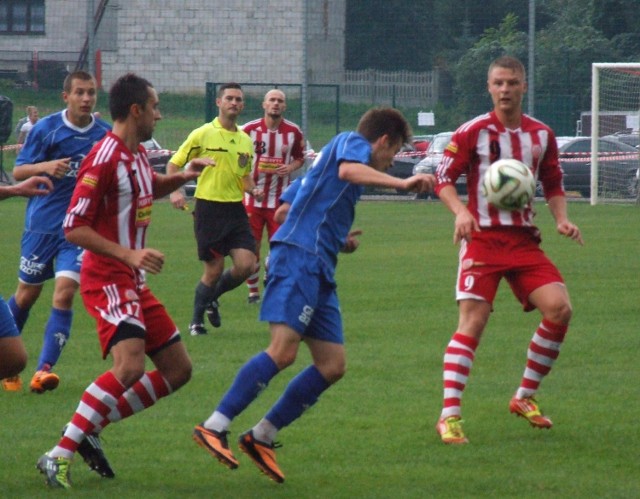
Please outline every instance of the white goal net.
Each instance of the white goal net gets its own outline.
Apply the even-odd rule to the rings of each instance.
[[[640,163],[640,63],[593,63],[592,68],[592,102],[590,131],[591,135],[590,161],[591,165],[590,192],[591,204],[610,202],[639,202],[638,183]],[[587,129],[583,131],[589,133]]]

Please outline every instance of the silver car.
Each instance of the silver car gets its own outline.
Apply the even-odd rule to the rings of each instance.
[[[599,191],[611,197],[638,198],[638,172],[640,168],[640,152],[634,147],[615,139],[603,137],[598,140],[599,158]],[[566,191],[576,191],[585,197],[589,197],[591,189],[591,137],[577,137],[559,146],[559,159],[564,175],[564,185]]]
[[[444,154],[446,148],[450,142],[454,132],[443,132],[435,135],[426,152],[426,156],[413,167],[413,174],[424,173],[435,174],[437,168]],[[463,175],[458,178],[456,185],[457,194],[466,194],[466,177]],[[423,194],[416,196],[419,198],[426,198],[430,194]]]

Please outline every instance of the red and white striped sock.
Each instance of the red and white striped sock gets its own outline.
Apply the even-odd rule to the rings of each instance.
[[[107,371],[100,376],[86,389],[66,431],[59,442],[49,454],[53,457],[59,457],[72,458],[82,440],[93,431],[96,426],[116,407],[118,400],[125,391],[124,385],[115,377],[111,371]]]
[[[99,426],[95,428],[96,433],[100,431],[107,425],[121,420],[139,412],[152,406],[160,399],[172,393],[172,389],[169,383],[159,371],[155,371],[147,372],[130,388],[119,398],[117,404]]]
[[[559,354],[561,346],[564,340],[568,327],[567,325],[555,324],[545,319],[543,319],[533,336],[527,352],[527,361],[526,366],[520,386],[515,394],[516,398],[525,398],[533,396],[537,391],[542,380],[550,371]]]
[[[259,295],[259,284],[260,268],[260,264],[258,261],[257,267],[255,272],[248,277],[246,281],[249,291],[249,295]]]
[[[461,400],[473,362],[478,344],[478,340],[457,332],[452,337],[445,351],[444,358],[443,378],[444,392],[443,409],[441,415],[442,418],[461,415]]]

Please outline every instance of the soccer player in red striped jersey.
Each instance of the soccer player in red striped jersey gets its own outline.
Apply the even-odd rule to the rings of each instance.
[[[103,356],[112,355],[113,366],[94,380],[85,391],[76,411],[57,445],[38,460],[37,467],[45,476],[48,486],[70,488],[69,468],[77,450],[90,467],[104,477],[113,478],[114,474],[104,456],[97,433],[106,426],[147,408],[184,385],[191,377],[191,363],[177,328],[165,309],[145,284],[145,273],[157,274],[163,269],[164,255],[158,250],[146,247],[146,233],[150,223],[153,200],[169,194],[185,183],[198,177],[199,172],[211,160],[195,159],[188,170],[170,175],[156,174],[149,163],[146,150],[139,144],[151,138],[156,122],[161,118],[157,93],[148,81],[130,72],[116,80],[110,91],[109,99],[113,130],[94,146],[81,165],[77,182],[63,225],[67,240],[85,249],[81,270],[81,293],[87,311],[96,320]],[[145,372],[145,355],[150,357],[156,369]]]
[[[292,174],[303,166],[304,160],[304,138],[299,126],[283,117],[286,107],[286,96],[281,90],[273,89],[266,92],[262,105],[264,112],[264,117],[245,124],[242,128],[251,138],[254,145],[254,156],[251,175],[257,188],[263,192],[263,198],[260,200],[245,193],[244,202],[253,234],[256,240],[257,269],[247,280],[249,291],[248,303],[259,303],[260,296],[259,291],[260,249],[263,233],[266,228],[269,241],[279,226],[274,219],[275,212],[279,205],[280,197],[291,181]]]
[[[535,213],[531,203],[518,210],[501,210],[489,205],[480,190],[481,180],[489,165],[498,159],[515,158],[527,164],[542,185],[545,197],[559,233],[582,244],[581,230],[568,219],[566,202],[554,133],[547,125],[522,113],[522,100],[527,88],[525,70],[520,60],[505,55],[492,62],[488,71],[488,89],[494,104],[493,111],[465,123],[455,132],[438,168],[436,192],[455,217],[453,242],[461,244],[455,295],[459,305],[459,320],[457,329],[445,350],[443,375],[444,383],[443,409],[436,428],[444,443],[461,444],[468,442],[461,425],[461,400],[480,340],[493,308],[493,302],[500,281],[505,278],[526,312],[538,308],[542,318],[528,347],[526,367],[521,382],[509,404],[510,412],[523,417],[534,427],[551,428],[551,420],[542,414],[534,397],[542,380],[549,372],[560,351],[572,314],[570,299],[561,274],[540,248],[540,234],[533,221]],[[461,174],[466,174],[468,200],[465,205],[456,192],[455,183]]]

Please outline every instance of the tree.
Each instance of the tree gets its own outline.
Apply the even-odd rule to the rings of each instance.
[[[603,62],[617,58],[616,50],[612,42],[591,24],[593,19],[593,3],[584,4],[570,1],[577,10],[569,9],[559,12],[559,16],[555,22],[537,34],[536,51],[536,87],[546,94],[569,95],[574,97],[579,108],[588,109],[590,105],[591,87],[591,63],[596,62]]]
[[[514,14],[507,14],[503,20],[497,28],[488,28],[477,42],[461,58],[454,69],[455,87],[461,112],[469,117],[487,111],[491,105],[487,90],[487,69],[492,60],[503,55],[509,55],[519,58],[526,67],[527,43],[527,34],[517,29],[518,19]]]

